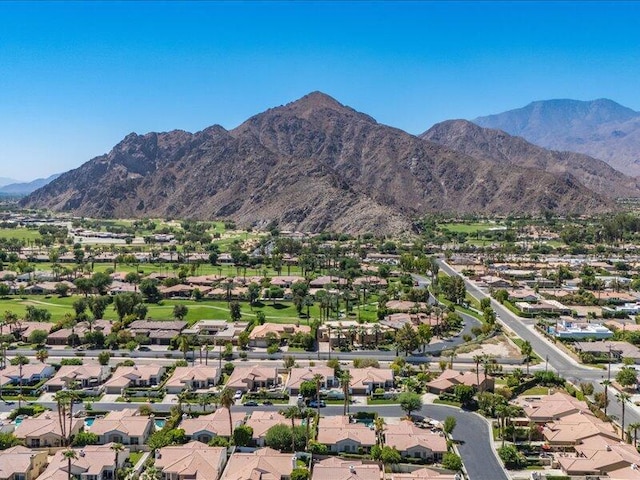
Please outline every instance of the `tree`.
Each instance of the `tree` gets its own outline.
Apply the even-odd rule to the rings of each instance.
[[[396,448],[388,446],[383,446],[380,451],[380,459],[385,467],[390,464],[395,464],[400,463],[401,459],[402,459],[401,455]]]
[[[295,452],[295,419],[301,417],[301,412],[299,407],[295,406],[291,406],[279,412],[286,418],[291,420],[291,440],[292,452]]]
[[[305,468],[297,468],[293,469],[290,476],[290,480],[308,480],[309,478],[309,470]]]
[[[255,304],[255,302],[259,299],[261,291],[261,287],[257,283],[253,282],[248,285],[247,289],[247,293],[251,310]]]
[[[266,433],[265,438],[265,444],[272,448],[283,451],[289,451],[293,445],[295,451],[303,450],[305,443],[305,429],[301,426],[296,426],[293,430],[293,435],[294,439],[292,441],[292,431],[290,427],[282,424],[273,425]]]
[[[316,396],[317,392],[316,382],[312,380],[303,381],[300,386],[299,393],[305,398],[311,398]]]
[[[100,365],[104,366],[108,365],[111,356],[110,352],[106,351],[105,351],[98,353],[98,360],[100,364]]]
[[[603,412],[606,418],[607,412],[607,408],[609,403],[608,392],[608,388],[610,384],[611,386],[611,381],[606,379],[602,381],[602,385],[604,386],[604,390],[603,407]]]
[[[455,417],[451,416],[447,416],[444,421],[443,426],[443,430],[447,435],[451,435],[457,424]]]
[[[401,409],[410,417],[412,412],[420,410],[423,406],[422,399],[420,395],[412,392],[403,392],[398,396],[398,400],[400,404]]]
[[[475,392],[475,388],[469,385],[459,384],[454,387],[454,394],[458,400],[462,405],[468,405],[473,399]]]
[[[404,351],[407,356],[413,351],[419,347],[419,341],[415,331],[409,323],[406,323],[397,331],[396,336],[396,345],[398,349]]]
[[[507,469],[518,469],[522,468],[527,464],[526,459],[522,453],[520,453],[514,445],[506,445],[498,448],[498,454]]]
[[[426,348],[426,347],[430,342],[432,338],[432,332],[431,328],[429,324],[421,323],[417,328],[417,333],[418,339],[422,347],[423,354]]]
[[[72,473],[71,468],[72,460],[74,460],[78,458],[76,452],[72,449],[68,449],[63,452],[63,456],[67,461],[67,474],[68,480],[72,480]]]
[[[452,452],[448,452],[443,455],[442,466],[443,468],[454,471],[460,471],[462,468],[462,461],[460,457],[456,454]]]
[[[637,382],[637,372],[633,367],[625,366],[618,372],[615,378],[618,383],[622,386],[626,388],[636,384]]]
[[[12,433],[6,432],[0,432],[0,451],[5,450],[14,446],[21,445],[23,442]]]
[[[524,356],[527,370],[526,369],[527,377],[529,374],[529,369],[531,358],[533,351],[531,343],[527,340],[522,343],[521,348],[521,354]]]
[[[88,445],[97,445],[99,442],[99,437],[97,434],[87,431],[82,431],[75,435],[73,442],[73,446],[82,447]]]
[[[37,330],[39,329],[32,331],[28,338],[29,342],[29,343],[37,345],[43,345],[46,341],[48,334],[45,330]]]
[[[350,384],[352,377],[348,370],[346,370],[340,373],[340,384],[341,384],[344,396],[344,402],[343,415],[347,415],[348,411],[348,408],[350,400]]]
[[[233,441],[234,445],[239,446],[247,446],[251,442],[253,435],[253,430],[250,426],[244,425],[240,425],[233,430]]]
[[[624,440],[625,425],[625,421],[626,405],[630,401],[631,397],[630,395],[624,392],[622,392],[618,394],[617,393],[616,397],[621,405],[621,431],[622,439]]]
[[[221,406],[227,409],[230,429],[229,431],[233,433],[233,422],[232,417],[231,408],[235,403],[234,394],[232,390],[226,387],[221,393],[219,397],[219,402]]]
[[[233,302],[230,302],[229,307],[230,314],[232,321],[236,322],[240,320],[242,317],[241,308],[239,302],[235,301],[231,301]]]
[[[11,365],[15,365],[19,366],[19,389],[18,404],[18,408],[20,408],[22,403],[23,393],[23,366],[29,363],[29,359],[23,355],[17,355],[10,361]]]
[[[41,349],[36,352],[36,359],[42,363],[46,363],[45,362],[49,356],[49,354],[47,350],[45,349]]]
[[[640,430],[640,422],[635,422],[630,424],[629,424],[628,428],[629,432],[633,432],[633,444],[637,449],[637,432],[639,428]]]
[[[176,304],[173,309],[173,317],[177,319],[178,320],[182,320],[187,316],[188,312],[188,308],[186,305],[180,304]]]

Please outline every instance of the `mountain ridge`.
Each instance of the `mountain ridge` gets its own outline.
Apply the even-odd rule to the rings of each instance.
[[[216,125],[195,133],[178,130],[163,133],[129,134],[107,154],[95,158],[60,177],[23,200],[21,205],[65,211],[87,216],[110,217],[134,217],[155,216],[203,219],[232,218],[240,225],[263,227],[273,222],[285,228],[313,231],[330,230],[355,232],[374,231],[389,233],[409,230],[415,218],[429,212],[494,213],[536,212],[551,210],[581,213],[613,209],[611,200],[586,188],[570,173],[553,174],[527,167],[517,169],[488,160],[475,158],[382,124],[320,92],[313,92],[298,100],[254,115],[230,131]]]

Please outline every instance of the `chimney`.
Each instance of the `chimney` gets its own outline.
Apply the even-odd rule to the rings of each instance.
[[[356,472],[355,467],[354,465],[350,465],[349,468],[351,474],[355,474]]]
[[[295,469],[297,468],[297,458],[295,454],[292,457],[291,462],[292,460],[292,468]]]

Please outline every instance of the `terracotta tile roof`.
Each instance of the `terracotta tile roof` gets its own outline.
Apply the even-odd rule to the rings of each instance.
[[[163,447],[159,450],[159,454],[155,461],[155,466],[161,470],[164,475],[170,475],[180,478],[186,478],[198,480],[214,480],[218,478],[221,473],[221,469],[226,460],[227,449],[223,447],[210,447],[201,442],[193,441],[184,445]]]
[[[289,477],[293,469],[292,454],[284,454],[269,448],[263,448],[251,453],[234,453],[230,458],[226,468],[220,480],[281,480],[283,476]]]

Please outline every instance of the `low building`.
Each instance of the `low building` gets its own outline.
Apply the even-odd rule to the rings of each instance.
[[[440,462],[443,456],[447,451],[447,442],[443,433],[439,431],[433,432],[430,430],[418,428],[412,421],[404,420],[397,424],[392,424],[386,425],[384,435],[385,441],[385,445],[396,448],[400,452],[403,457],[411,457],[433,462]]]
[[[195,418],[183,419],[178,428],[183,429],[187,438],[207,444],[215,437],[218,436],[229,438],[232,434],[233,429],[242,424],[245,417],[245,413],[231,411],[231,425],[229,417],[229,410],[225,408],[218,408],[215,412]]]
[[[55,369],[53,366],[41,363],[30,363],[22,366],[14,365],[9,365],[4,369],[0,371],[0,386],[4,387],[9,386],[15,386],[21,383],[24,386],[32,386],[37,384],[41,381],[52,377],[55,373]]]
[[[314,464],[311,480],[382,480],[384,476],[379,464],[375,462],[367,463],[357,460],[331,457]]]
[[[281,453],[270,448],[263,448],[250,453],[236,453],[232,454],[222,475],[220,480],[288,480],[296,463],[295,457],[288,453]]]
[[[23,446],[15,446],[0,452],[0,480],[35,480],[47,466],[47,452],[43,450],[39,451],[32,450]]]
[[[631,359],[636,364],[640,363],[640,349],[634,345],[627,342],[619,341],[599,341],[597,342],[575,342],[573,346],[578,353],[585,354],[590,354],[594,356],[606,359],[610,358],[613,360],[620,361],[623,359]]]
[[[130,453],[129,449],[125,448],[118,452],[114,452],[111,444],[102,446],[90,445],[74,450],[77,457],[71,460],[71,473],[68,472],[68,461],[64,454],[64,450],[60,450],[56,452],[47,468],[37,480],[68,480],[69,476],[83,480],[114,480],[116,477],[116,470],[122,469]]]
[[[578,340],[590,338],[597,339],[607,339],[613,337],[613,332],[603,325],[594,323],[579,323],[567,319],[563,319],[556,324],[548,327],[548,333],[560,339],[571,340]]]
[[[564,417],[578,413],[586,415],[592,415],[585,402],[579,400],[564,392],[556,392],[556,393],[533,398],[521,397],[516,401],[522,408],[528,419],[538,424],[556,421]]]
[[[56,375],[45,384],[48,392],[55,392],[68,387],[74,384],[79,388],[86,389],[97,389],[101,388],[102,383],[107,379],[110,374],[109,367],[98,365],[82,364],[84,365],[67,365],[61,366]]]
[[[377,389],[389,390],[394,387],[394,375],[392,370],[383,368],[368,367],[366,368],[350,368],[349,372],[351,376],[350,385],[350,393],[354,395],[370,395]]]
[[[560,467],[567,475],[586,476],[604,476],[608,474],[608,478],[619,479],[635,479],[640,478],[640,472],[637,471],[640,464],[640,455],[634,446],[603,436],[594,436],[583,441],[575,447],[575,455],[568,454],[557,458]],[[627,475],[622,474],[624,470],[628,470]]]
[[[535,316],[547,314],[566,315],[571,315],[571,310],[570,308],[555,300],[543,300],[536,303],[520,302],[515,302],[515,306],[523,313]]]
[[[197,335],[201,341],[208,341],[213,345],[223,345],[229,342],[237,346],[238,336],[248,328],[248,322],[228,322],[224,320],[214,320],[204,319],[199,321],[190,328],[183,330],[183,334],[188,334]]]
[[[46,412],[35,418],[26,418],[16,427],[14,434],[18,439],[22,440],[25,446],[32,448],[47,448],[63,446],[67,440],[63,435],[59,419],[56,414],[50,412]],[[69,431],[65,432],[67,437],[72,438],[82,429],[84,422],[79,419],[72,419],[70,429],[68,420],[66,426]]]
[[[135,387],[151,387],[159,385],[165,371],[165,367],[157,364],[150,364],[146,365],[142,364],[129,367],[125,366],[121,366],[117,368],[110,379],[104,383],[106,394],[122,394],[126,388]]]
[[[249,345],[255,347],[267,347],[271,339],[274,338],[281,342],[287,338],[297,333],[310,334],[312,329],[308,326],[304,325],[297,326],[292,324],[265,323],[265,324],[256,326],[251,332],[249,338]]]
[[[183,329],[187,326],[187,322],[178,320],[168,321],[136,320],[129,325],[128,329],[133,336],[141,336],[148,337],[151,341],[152,344],[161,345],[169,345],[172,339],[179,335]]]
[[[282,424],[287,426],[291,426],[291,421],[278,412],[268,411],[254,411],[246,422],[245,424],[253,429],[253,434],[252,441],[259,447],[264,447],[266,434],[271,427]],[[295,419],[294,424],[298,426],[302,424],[301,419]]]
[[[220,370],[216,367],[203,365],[196,365],[184,367],[176,367],[173,373],[164,385],[168,394],[177,394],[183,391],[187,391],[206,390],[217,385],[220,380],[221,374]]]
[[[462,474],[453,473],[440,471],[429,468],[419,468],[419,469],[406,473],[392,473],[391,480],[463,480]]]
[[[262,366],[236,366],[229,378],[226,384],[226,388],[245,393],[249,391],[255,391],[261,388],[269,388],[278,385],[280,382],[276,367]]]
[[[154,464],[157,469],[161,471],[163,480],[217,480],[222,472],[226,463],[227,457],[227,449],[223,447],[211,447],[201,442],[193,441],[183,445],[169,446],[161,448],[157,453]]]
[[[300,391],[300,387],[303,382],[310,381],[314,381],[314,377],[318,375],[322,376],[322,380],[320,384],[320,389],[328,389],[337,386],[339,382],[335,375],[334,369],[329,367],[317,366],[312,367],[306,367],[292,368],[289,374],[285,388],[290,395],[297,395]]]
[[[135,409],[125,409],[121,411],[112,411],[102,418],[96,418],[93,423],[87,430],[99,436],[99,444],[120,443],[124,445],[137,446],[144,445],[154,428],[154,423],[150,417],[139,415]]]
[[[473,387],[480,392],[489,391],[493,391],[495,384],[495,379],[491,376],[467,371],[465,372],[447,369],[436,378],[427,383],[428,390],[432,393],[439,394],[445,392],[453,392],[455,386],[461,384]]]
[[[372,446],[376,444],[376,437],[374,431],[362,423],[351,423],[349,416],[329,416],[320,418],[317,439],[318,442],[327,446],[331,452],[336,453],[342,452],[353,453],[368,452]]]
[[[545,441],[553,447],[558,448],[572,447],[585,441],[586,439],[597,436],[605,437],[612,441],[617,441],[620,437],[611,424],[602,421],[595,416],[579,412],[562,417],[555,421],[547,423],[542,431]]]

